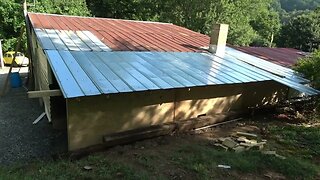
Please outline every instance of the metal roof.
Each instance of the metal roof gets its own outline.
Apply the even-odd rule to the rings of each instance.
[[[309,95],[313,95],[318,93],[318,91],[300,84],[290,79],[292,76],[282,77],[276,75],[233,57],[232,50],[223,58],[207,53],[161,52],[103,52],[97,51],[91,52],[56,50],[45,50],[54,73],[66,98],[104,94],[127,92],[152,90],[214,85],[223,84],[231,84],[244,83],[273,80],[303,92]]]
[[[207,36],[170,24],[134,21],[63,16],[39,14],[29,14],[30,19],[35,33],[48,59],[49,63],[62,91],[65,98],[70,98],[106,94],[151,90],[183,88],[224,84],[234,84],[255,82],[273,80],[310,95],[316,95],[318,91],[300,84],[307,82],[292,70],[263,60],[232,48],[226,48],[226,53],[222,58],[207,52],[202,47],[209,42]],[[113,33],[112,38],[108,35]],[[122,39],[126,39],[126,44]],[[151,37],[160,37],[155,39]]]
[[[305,57],[306,53],[302,51],[296,49],[290,48],[279,48],[259,47],[234,47],[233,45],[233,48],[260,58],[279,65],[290,68],[296,64],[299,59],[300,58]]]
[[[207,36],[176,25],[167,23],[149,22],[125,20],[102,18],[68,16],[34,13],[28,13],[29,18],[34,28],[43,29],[49,29],[73,31],[89,31],[114,51],[163,51],[186,52],[196,52],[203,51],[202,47],[209,45],[209,37]]]

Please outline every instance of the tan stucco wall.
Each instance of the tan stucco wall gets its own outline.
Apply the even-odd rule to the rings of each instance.
[[[233,85],[227,85],[179,89],[129,93],[87,97],[71,99],[67,99],[68,138],[69,150],[74,150],[88,146],[102,143],[102,137],[105,135],[147,126],[159,124],[196,117],[201,114],[205,114],[209,115],[231,111],[242,111],[246,110],[248,106],[254,106],[277,101],[277,97],[284,97],[283,94],[287,92],[287,88],[284,86],[272,81]]]

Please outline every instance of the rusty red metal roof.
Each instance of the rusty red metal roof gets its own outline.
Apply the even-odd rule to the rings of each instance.
[[[102,18],[82,17],[55,15],[51,14],[29,13],[29,17],[34,28],[80,31],[88,30],[114,51],[152,51],[175,52],[199,52],[203,51],[203,47],[208,47],[210,37],[176,25],[167,23],[152,22],[125,20]]]
[[[238,50],[242,51],[246,53],[260,58],[274,63],[282,66],[289,67],[289,68],[295,65],[299,59],[300,58],[305,56],[307,54],[304,52],[296,49],[290,48],[278,48],[260,47],[232,47]]]

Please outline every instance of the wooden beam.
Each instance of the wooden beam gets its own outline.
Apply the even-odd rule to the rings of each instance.
[[[42,90],[40,91],[29,91],[28,94],[28,98],[38,98],[52,96],[62,96],[62,92],[59,90]]]

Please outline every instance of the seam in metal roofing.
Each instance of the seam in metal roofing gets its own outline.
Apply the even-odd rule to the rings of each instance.
[[[297,74],[293,70],[280,66],[231,48],[226,48],[226,54],[221,57],[208,53],[202,48],[208,39],[207,36],[170,24],[151,23],[95,18],[88,18],[48,15],[41,14],[29,14],[34,31],[48,59],[49,63],[58,82],[65,98],[71,98],[96,95],[140,91],[181,88],[227,84],[234,84],[255,82],[273,80],[309,95],[318,95],[319,91],[300,84],[308,81]]]

